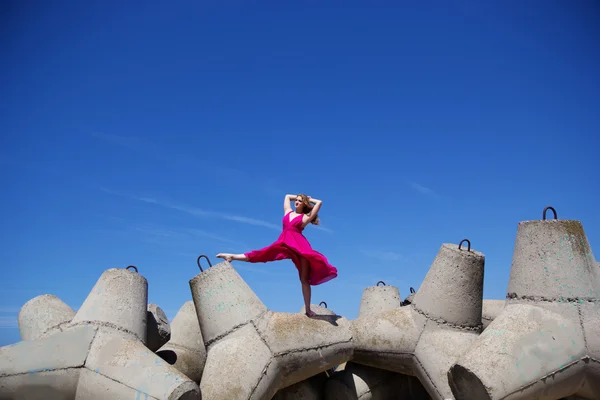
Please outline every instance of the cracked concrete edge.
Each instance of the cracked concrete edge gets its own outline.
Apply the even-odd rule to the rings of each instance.
[[[282,357],[291,354],[304,352],[316,350],[326,349],[332,347],[349,343],[353,343],[352,339],[347,340],[334,342],[312,347],[295,349],[281,352],[277,353],[272,353],[274,357]]]
[[[436,324],[441,327],[448,327],[459,330],[464,331],[479,333],[483,330],[483,323],[480,323],[475,326],[465,325],[459,325],[449,322],[442,318],[435,318],[426,313],[418,308],[412,303],[407,307],[413,307],[414,311],[420,314],[430,321]]]
[[[579,304],[587,302],[594,303],[600,303],[600,299],[593,297],[561,297],[563,296],[555,297],[536,296],[530,295],[518,295],[517,293],[511,292],[506,295],[507,302],[514,300],[537,303],[538,302],[568,303],[577,303]]]
[[[413,358],[416,369],[416,375],[419,380],[433,399],[444,400],[444,397],[441,392],[435,384],[435,383],[431,376],[421,362],[417,356],[413,355]],[[432,393],[438,396],[432,395]]]
[[[224,339],[231,334],[249,324],[252,324],[257,331],[262,340],[262,337],[256,328],[256,321],[260,319],[270,311],[267,309],[262,312],[257,316],[235,326],[231,328],[226,332],[210,340],[203,342],[208,352],[209,347]]]
[[[144,340],[137,334],[127,329],[114,324],[109,322],[101,321],[87,320],[83,320],[78,322],[66,324],[63,331],[64,332],[71,328],[80,326],[91,325],[96,326],[100,328],[107,328],[117,332],[121,334],[126,334],[124,335],[130,336],[144,343]]]

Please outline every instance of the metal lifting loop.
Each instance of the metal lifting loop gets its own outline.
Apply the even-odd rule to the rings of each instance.
[[[129,266],[125,268],[128,270],[130,269],[134,269],[137,274],[138,270],[137,267],[136,267],[132,265]]]
[[[410,293],[415,293],[415,289],[412,287],[410,287]]]
[[[378,281],[380,282],[377,282],[376,286],[379,286],[380,283],[384,285],[382,286],[386,286],[386,284],[382,281]]]
[[[547,210],[552,210],[554,217],[555,221],[557,218],[557,213],[555,209],[553,207],[549,206],[545,208],[544,207],[543,214],[543,220],[546,220],[546,214]]]
[[[324,307],[327,308],[327,303],[323,301],[319,303],[319,305],[320,307],[323,303],[324,305]]]
[[[203,258],[205,258],[207,261],[209,265],[209,267],[212,267],[212,264],[209,258],[205,255],[200,255],[197,260],[198,267],[199,267],[201,272],[203,272],[203,269],[200,263],[200,259]]]
[[[459,244],[458,248],[459,250],[461,249],[462,243],[466,241],[468,245],[468,249],[466,250],[470,251],[470,249],[471,245],[469,240],[467,239],[463,239]]]

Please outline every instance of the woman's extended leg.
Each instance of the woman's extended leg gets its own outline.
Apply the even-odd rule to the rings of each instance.
[[[220,253],[215,257],[220,258],[222,258],[229,262],[233,260],[244,261],[248,261],[248,258],[244,255],[246,254],[236,254],[224,253]]]
[[[311,287],[309,283],[309,276],[310,272],[309,263],[307,259],[301,257],[301,265],[300,278],[302,286],[302,291],[304,299],[305,305],[306,315],[310,317],[316,315],[310,308],[311,292]]]

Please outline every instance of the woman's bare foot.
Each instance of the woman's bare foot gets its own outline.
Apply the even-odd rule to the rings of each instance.
[[[309,317],[312,317],[317,315],[316,313],[309,309],[305,314]]]
[[[228,253],[220,253],[215,256],[218,258],[222,258],[229,262],[233,261],[234,258],[232,257],[235,255]]]

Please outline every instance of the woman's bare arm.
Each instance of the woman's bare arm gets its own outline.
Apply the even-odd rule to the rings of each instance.
[[[291,201],[296,200],[297,196],[298,195],[286,194],[285,198],[284,199],[284,206],[283,204],[284,209],[284,213],[286,214],[292,211],[292,209],[290,203]]]
[[[307,224],[311,222],[317,215],[321,207],[323,202],[321,200],[315,199],[309,196],[309,202],[313,203],[315,204],[310,213],[306,215],[308,216],[308,218],[305,223]]]

